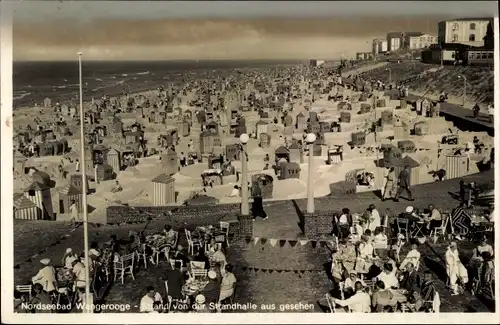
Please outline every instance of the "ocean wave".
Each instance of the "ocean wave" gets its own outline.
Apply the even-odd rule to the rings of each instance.
[[[101,89],[110,88],[118,86],[124,83],[125,81],[123,80],[121,81],[119,81],[114,83],[99,87],[92,89],[93,92],[95,92]]]
[[[147,71],[143,72],[135,73],[135,75],[146,75],[150,74],[150,71]]]
[[[31,92],[22,92],[15,94],[14,92],[13,96],[13,100],[18,100],[23,98],[32,94]]]

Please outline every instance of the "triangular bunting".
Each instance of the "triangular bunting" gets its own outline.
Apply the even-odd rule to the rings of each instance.
[[[305,246],[309,241],[310,240],[301,240],[299,241],[301,245],[301,246]]]
[[[306,270],[300,270],[298,271],[302,274],[304,274]]]
[[[275,247],[277,243],[278,240],[276,239],[269,239],[269,242],[272,247]]]
[[[294,246],[296,245],[298,241],[296,240],[290,240],[288,241],[290,246],[292,247],[296,247]]]
[[[255,246],[258,242],[260,238],[258,237],[256,237],[252,240],[254,240],[254,244]]]
[[[31,257],[30,259],[29,257],[26,261],[26,262],[31,263],[32,261]]]
[[[319,241],[320,245],[320,247],[325,247],[326,246],[326,242],[324,241]]]
[[[299,271],[297,270],[292,271],[296,274],[298,274]]]
[[[271,270],[268,270],[271,275],[274,271],[273,269],[269,269]]]
[[[279,243],[280,247],[284,247],[284,245],[285,245],[287,241],[285,240],[279,240]]]
[[[282,273],[284,271],[279,269],[275,271],[279,272],[277,273]]]
[[[264,273],[268,272],[267,271],[267,269],[260,269],[260,271],[262,271]]]
[[[260,241],[262,245],[266,244],[267,240],[266,238],[261,238]]]
[[[316,248],[317,246],[317,241],[311,241],[312,248]]]

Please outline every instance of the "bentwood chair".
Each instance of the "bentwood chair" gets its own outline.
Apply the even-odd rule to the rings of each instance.
[[[124,284],[124,277],[127,275],[131,275],[132,279],[135,280],[134,274],[134,267],[135,255],[134,253],[130,253],[122,256],[121,257],[118,261],[114,262],[114,280],[115,282],[119,274],[121,279],[122,284]]]
[[[31,301],[32,297],[32,285],[16,285],[15,289],[21,293],[27,293],[29,296],[29,301]]]

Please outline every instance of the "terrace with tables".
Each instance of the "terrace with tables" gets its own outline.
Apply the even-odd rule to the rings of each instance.
[[[97,225],[89,228],[89,238],[102,248],[113,233],[126,249],[120,257],[130,254],[134,256],[134,278],[127,276],[122,283],[120,278],[115,281],[105,281],[103,285],[96,288],[96,295],[107,303],[129,303],[133,306],[132,311],[138,312],[140,298],[145,295],[146,287],[152,285],[165,301],[169,301],[165,283],[176,246],[171,244],[167,260],[162,242],[164,224],[170,223],[179,234],[177,240],[184,248],[183,253],[186,258],[182,271],[187,279],[192,278],[192,268],[189,262],[195,258],[189,242],[204,240],[211,237],[222,244],[227,263],[233,265],[237,283],[233,301],[243,304],[256,303],[259,311],[269,305],[275,304],[275,313],[282,310],[285,304],[304,304],[300,312],[322,312],[330,310],[324,295],[331,291],[335,295],[338,291],[331,278],[331,267],[332,253],[339,249],[335,237],[326,235],[321,238],[306,239],[301,229],[306,200],[267,202],[264,207],[269,216],[269,221],[255,220],[253,237],[235,241],[233,236],[238,233],[238,225],[234,220],[239,208],[224,208],[224,213],[216,224],[209,216],[208,221],[199,216],[187,218],[188,223],[182,224],[172,211],[171,223],[168,218],[145,220],[143,224]],[[69,246],[76,252],[83,251],[83,238],[82,227],[74,228],[65,223],[43,221],[39,222],[20,222],[15,224],[15,263],[18,267],[14,271],[16,284],[26,284],[37,272],[39,259],[50,258],[56,266]],[[439,235],[435,243],[432,237],[422,243],[417,240],[418,250],[422,256],[419,272],[430,270],[441,301],[440,312],[491,311],[488,301],[474,296],[468,290],[454,297],[447,288],[444,255],[450,240]],[[410,203],[406,202],[381,202],[375,193],[362,193],[337,197],[324,197],[315,200],[317,211],[330,211],[327,217],[331,223],[333,211],[339,211],[344,207],[361,214],[370,204],[375,204],[381,215],[389,214],[388,224],[393,224],[395,219]],[[450,180],[437,183],[416,186],[412,189],[416,200],[410,205],[422,211],[430,202],[445,213],[456,207],[458,203],[450,193],[458,193],[458,180]],[[184,295],[194,300],[199,293],[203,294],[206,300],[217,299],[220,274],[220,267],[214,279],[208,277],[209,270],[217,270],[215,263],[208,263],[207,271],[202,271],[202,280],[196,280],[185,286]],[[466,265],[476,244],[470,240],[458,241],[462,263]],[[491,181],[494,170],[463,178],[468,182],[475,181],[479,183]],[[399,251],[400,261],[410,249],[410,241],[407,237]],[[387,231],[389,239],[388,248],[398,247],[397,237],[393,232]],[[137,238],[142,231],[144,235],[141,245],[134,247],[134,241],[129,237],[132,232]],[[229,231],[221,236],[220,221],[234,222],[229,224]],[[138,263],[136,249],[140,256],[145,247],[147,252],[147,269],[143,258]],[[411,313],[411,303],[405,311]],[[191,231],[189,239],[185,230]],[[206,237],[205,232],[214,234]],[[342,311],[338,305],[335,311]],[[255,310],[236,310],[242,312]]]

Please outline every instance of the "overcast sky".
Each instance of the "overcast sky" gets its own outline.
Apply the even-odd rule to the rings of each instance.
[[[362,51],[370,51],[371,38],[380,37],[391,31],[421,31],[435,34],[437,30],[437,21],[450,18],[494,16],[498,4],[494,1],[449,2],[445,1],[384,1],[362,2],[283,1],[277,2],[255,1],[76,1],[22,1],[14,6],[14,58],[20,60],[59,60],[72,59],[77,51],[83,51],[87,59],[205,59],[210,58],[249,59],[253,58],[272,59],[289,59],[326,58]]]

